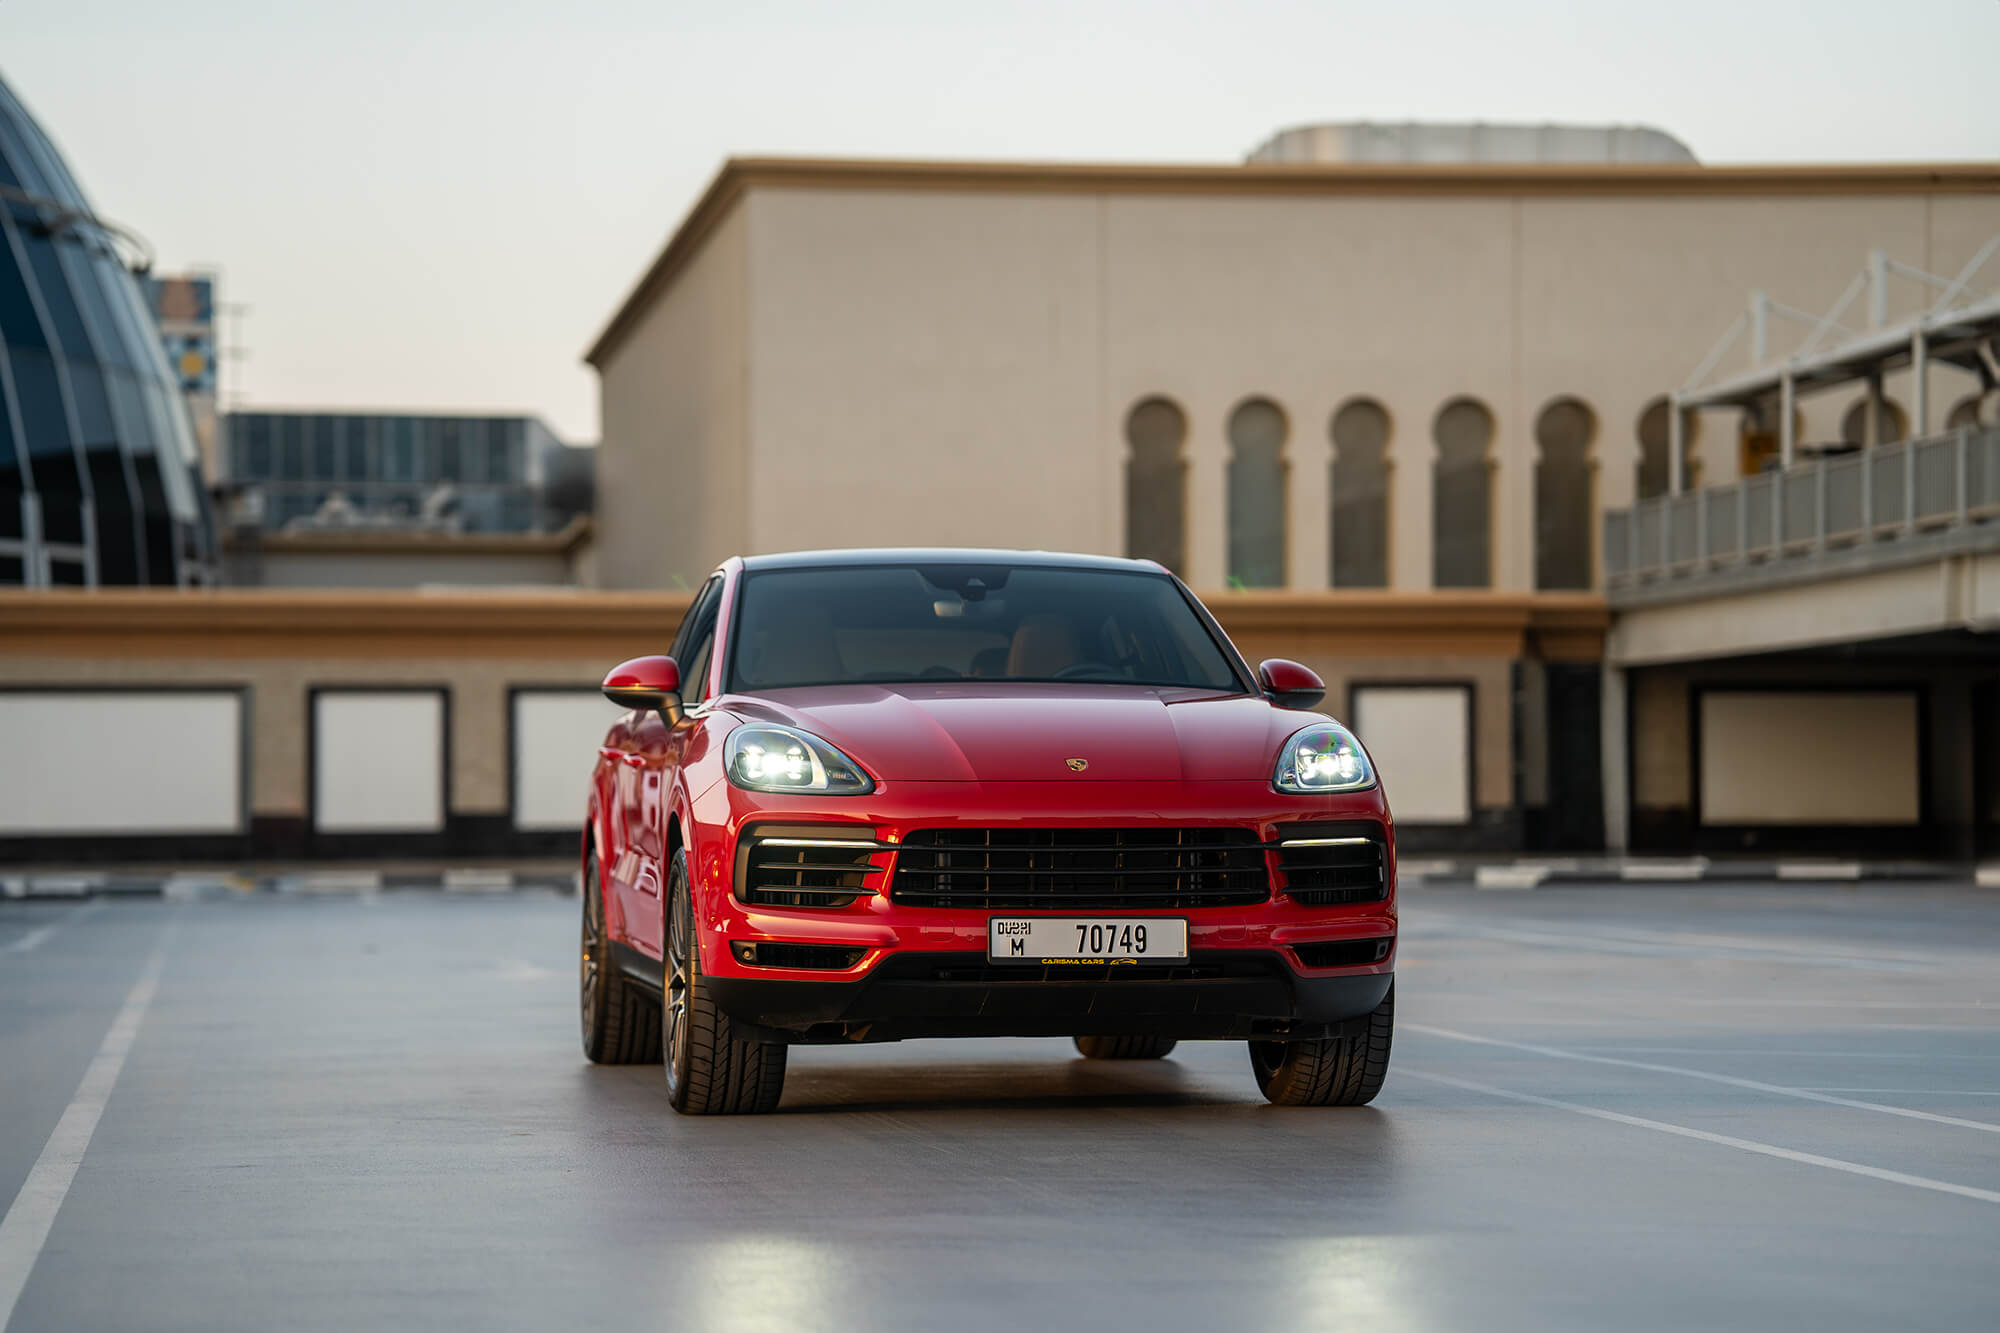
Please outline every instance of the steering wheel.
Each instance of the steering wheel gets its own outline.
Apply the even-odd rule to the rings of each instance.
[[[1074,679],[1089,676],[1119,676],[1119,669],[1109,664],[1098,662],[1079,662],[1054,672],[1054,678],[1060,680]]]

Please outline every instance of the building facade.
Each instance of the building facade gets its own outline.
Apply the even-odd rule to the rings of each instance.
[[[1268,162],[1200,168],[754,160],[728,163],[588,351],[602,382],[598,572],[607,588],[691,587],[726,554],[878,544],[989,545],[1151,556],[1184,575],[1226,621],[1285,606],[1292,651],[1335,685],[1328,699],[1377,751],[1413,848],[1692,850],[1721,845],[1652,810],[1657,785],[1624,730],[1665,725],[1652,691],[1627,710],[1629,678],[1575,651],[1589,639],[1523,634],[1502,659],[1476,648],[1482,605],[1557,608],[1604,586],[1603,513],[1672,490],[1673,393],[1762,290],[1768,309],[1828,310],[1871,250],[1931,273],[1954,274],[2000,232],[2000,170],[1988,166],[1706,167],[1689,162]],[[1793,434],[1801,457],[1932,428],[1986,390],[1976,369],[1942,363],[1802,398]],[[1712,486],[1761,470],[1773,452],[1771,423],[1750,412],[1683,419],[1681,483]],[[1884,290],[1877,324],[1919,312],[1936,294],[1914,281]],[[1376,628],[1383,607],[1437,624],[1424,652]]]
[[[1829,307],[1871,248],[1950,273],[2000,231],[2000,170],[1986,167],[1846,167],[1266,165],[1180,168],[747,161],[727,165],[588,353],[603,378],[601,573],[608,587],[692,585],[725,554],[872,542],[995,544],[1158,556],[1199,587],[1580,589],[1600,586],[1596,515],[1663,486],[1668,432],[1663,393],[1685,379],[1757,287],[1806,310]],[[1710,421],[1690,437],[1689,469],[1725,481],[1743,466],[1737,435]],[[1802,440],[1837,441],[1862,390],[1803,404]],[[1939,368],[1932,402],[1977,391]],[[1908,404],[1907,371],[1888,380],[1887,400]],[[1929,298],[1912,283],[1898,307]]]
[[[165,358],[188,411],[197,446],[201,475],[212,481],[222,475],[219,442],[220,349],[218,339],[217,277],[210,272],[147,276],[144,285],[149,306],[160,335]]]
[[[121,253],[133,245],[130,235],[98,218],[53,143],[6,84],[0,81],[0,584],[195,584],[213,578],[215,534],[200,475],[198,451],[190,420],[139,285]]]
[[[228,444],[225,480],[233,498],[231,524],[275,531],[297,526],[398,528],[485,533],[526,532],[562,526],[544,503],[545,484],[566,448],[539,419],[527,416],[390,415],[347,411],[258,410],[231,413],[224,419]]]

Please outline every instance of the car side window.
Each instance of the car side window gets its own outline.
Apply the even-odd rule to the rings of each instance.
[[[684,680],[688,679],[689,650],[694,644],[705,616],[712,618],[712,613],[720,595],[722,579],[719,573],[708,580],[692,602],[676,632],[668,652],[681,667]]]
[[[681,636],[677,639],[674,654],[676,662],[680,665],[684,699],[691,703],[699,703],[708,697],[708,668],[713,649],[720,603],[721,581],[719,577],[711,580],[689,615]]]

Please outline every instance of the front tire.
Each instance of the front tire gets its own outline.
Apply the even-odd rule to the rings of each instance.
[[[1077,1050],[1084,1058],[1096,1060],[1117,1060],[1162,1059],[1177,1047],[1177,1040],[1152,1036],[1075,1036],[1073,1040]]]
[[[735,1038],[730,1018],[715,1003],[702,979],[685,849],[676,852],[669,871],[664,1016],[665,1066],[670,1105],[678,1112],[691,1115],[758,1114],[774,1111],[781,1097],[787,1061],[785,1044]]]
[[[590,849],[580,895],[582,902],[581,951],[579,989],[582,1042],[587,1059],[599,1064],[637,1064],[657,1062],[661,1058],[660,1009],[657,1002],[628,979],[618,965],[611,951],[596,849]]]
[[[1362,1106],[1373,1100],[1384,1083],[1389,1062],[1393,1032],[1394,982],[1379,1006],[1369,1014],[1340,1025],[1340,1033],[1329,1039],[1298,1042],[1249,1042],[1250,1058],[1260,1089],[1269,1102],[1283,1106]]]

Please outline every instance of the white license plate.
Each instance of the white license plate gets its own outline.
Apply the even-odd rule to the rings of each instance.
[[[1043,965],[1100,962],[1183,962],[1187,960],[1187,920],[1176,918],[1100,918],[996,917],[989,920],[989,962]]]

